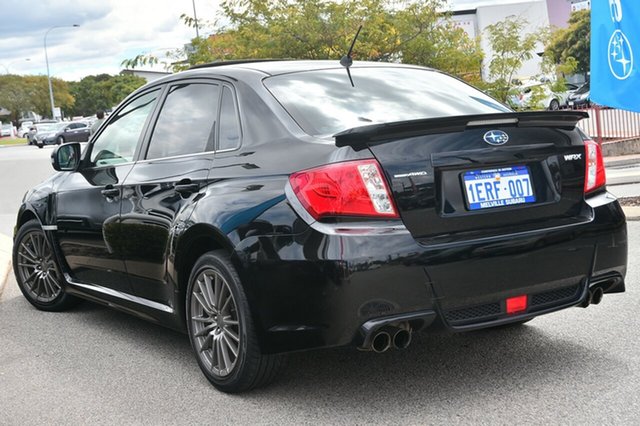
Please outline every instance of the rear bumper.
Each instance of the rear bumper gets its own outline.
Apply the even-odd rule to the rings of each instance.
[[[327,233],[311,228],[296,236],[263,236],[244,240],[237,248],[237,266],[246,288],[256,321],[263,350],[268,353],[347,345],[361,346],[372,329],[404,318],[416,329],[438,324],[455,331],[469,330],[522,320],[584,303],[590,285],[600,285],[605,293],[623,292],[627,261],[627,234],[624,214],[616,200],[604,194],[590,202],[593,212],[591,220],[582,223],[435,247],[420,244],[407,232],[392,231],[387,234],[347,233]],[[505,309],[505,298],[528,295],[527,310],[509,316]]]

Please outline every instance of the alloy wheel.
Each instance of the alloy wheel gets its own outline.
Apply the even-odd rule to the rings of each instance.
[[[47,241],[44,235],[41,231],[33,231],[28,233],[18,242],[19,246],[17,249],[17,271],[20,278],[20,282],[25,291],[36,301],[46,303],[51,302],[59,296],[62,290],[60,283],[60,277],[53,258],[53,254]]]
[[[237,363],[241,346],[241,330],[237,306],[229,285],[223,276],[215,269],[207,268],[199,274],[192,288],[190,307],[192,336],[196,347],[196,352],[207,369],[216,376],[223,378],[232,373]]]

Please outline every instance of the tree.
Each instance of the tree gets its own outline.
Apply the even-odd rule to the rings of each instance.
[[[0,105],[12,112],[12,119],[17,120],[22,112],[29,111],[33,111],[42,116],[51,116],[51,108],[47,76],[24,76],[11,75],[0,77]],[[62,80],[56,78],[52,78],[52,83],[55,105],[59,107],[63,110],[69,110],[73,105],[75,101],[74,97],[69,93],[69,84]]]
[[[489,65],[489,76],[493,83],[487,89],[498,99],[503,102],[507,102],[509,97],[513,92],[513,84],[512,80],[516,71],[521,68],[524,62],[532,58],[536,44],[542,39],[542,33],[535,33],[523,34],[524,29],[528,22],[524,19],[513,16],[509,16],[504,20],[488,26],[486,30],[493,52]]]
[[[470,40],[465,32],[452,23],[449,16],[438,12],[444,5],[443,0],[277,0],[266,2],[259,0],[226,0],[221,3],[224,26],[216,26],[211,37],[192,40],[191,52],[181,49],[168,53],[172,64],[166,64],[173,70],[179,70],[194,64],[219,60],[250,58],[337,59],[346,54],[359,26],[363,27],[353,51],[353,58],[361,60],[406,62],[434,67],[471,79],[479,77],[481,56],[478,40]],[[124,66],[132,67],[158,62],[158,58],[146,54],[122,62]],[[192,25],[194,20],[183,15],[184,24]],[[186,61],[177,60],[186,56]]]
[[[549,56],[555,64],[562,64],[567,62],[569,58],[574,58],[576,62],[575,70],[580,73],[588,73],[590,69],[590,10],[580,10],[572,13],[569,19],[569,24],[568,28],[562,29],[558,29],[552,33],[550,39],[546,45],[545,54]]]
[[[51,107],[49,93],[48,81],[46,76],[25,76],[24,78],[29,88],[33,110],[38,114],[45,117],[51,117]],[[69,82],[53,77],[51,79],[54,96],[54,104],[62,110],[67,112],[74,105],[75,99],[71,94],[69,90]]]
[[[116,105],[121,101],[130,93],[147,82],[144,78],[128,74],[122,74],[114,76],[107,74],[95,75],[87,76],[78,82],[71,83],[71,93],[75,96],[76,102],[72,110],[72,115],[78,115],[87,116],[95,114],[99,110],[106,110],[111,108]]]
[[[17,75],[4,75],[0,77],[0,105],[11,112],[10,117],[11,121],[18,121],[21,111],[27,111],[33,109],[33,105],[29,86],[28,86],[23,78]]]

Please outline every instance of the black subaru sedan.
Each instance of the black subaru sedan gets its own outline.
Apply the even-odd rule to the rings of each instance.
[[[216,389],[237,393],[268,384],[281,372],[286,352],[348,345],[375,352],[409,347],[414,332],[438,328],[459,331],[524,323],[535,317],[566,308],[600,303],[604,294],[624,292],[627,257],[626,219],[615,197],[607,192],[601,148],[575,126],[587,114],[575,111],[515,113],[469,85],[435,70],[399,64],[356,63],[346,68],[336,61],[248,61],[204,66],[157,80],[132,93],[113,113],[83,151],[77,142],[56,148],[51,159],[57,173],[27,193],[18,214],[13,258],[16,277],[25,298],[38,309],[60,312],[84,298],[187,333],[200,368]]]

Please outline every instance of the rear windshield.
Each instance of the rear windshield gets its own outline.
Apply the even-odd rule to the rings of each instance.
[[[351,73],[355,87],[352,87],[345,69],[320,70],[279,75],[265,79],[264,84],[306,133],[315,136],[328,136],[350,128],[379,123],[450,116],[505,112],[510,110],[495,100],[463,82],[439,72],[423,69],[391,67],[352,67]]]

